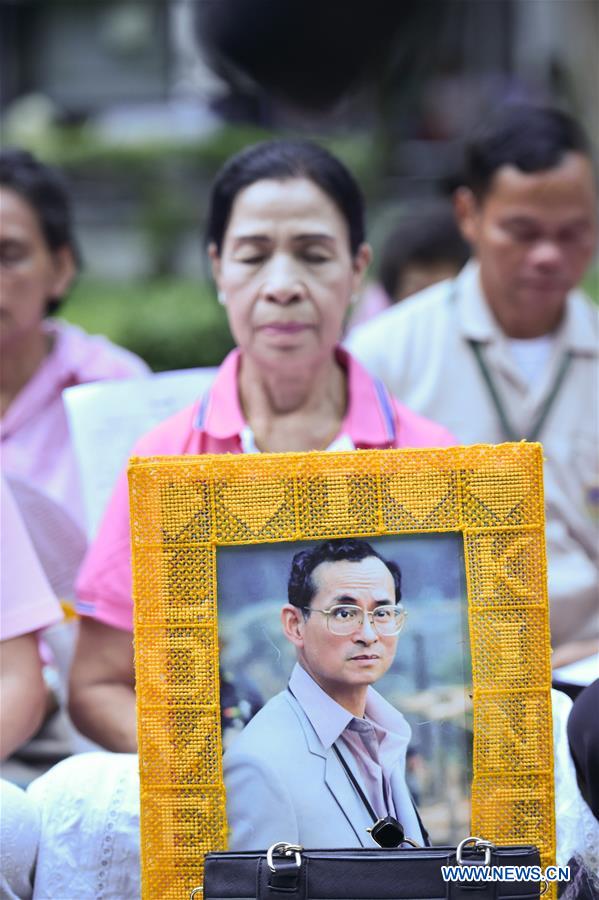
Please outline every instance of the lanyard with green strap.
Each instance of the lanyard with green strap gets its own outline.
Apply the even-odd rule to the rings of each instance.
[[[572,360],[572,352],[566,352],[563,357],[558,371],[548,394],[531,428],[527,434],[519,434],[511,424],[502,401],[483,355],[482,344],[474,339],[467,339],[473,352],[486,385],[501,424],[506,439],[510,441],[518,441],[524,438],[529,441],[537,440],[561,387]]]
[[[517,441],[524,439],[531,441],[537,440],[557,397],[573,358],[572,351],[566,351],[564,354],[550,390],[527,434],[519,434],[511,423],[484,356],[482,343],[474,339],[466,339],[473,353],[495,409],[505,437],[509,441]],[[457,285],[454,280],[450,287],[450,301],[455,302],[457,295]]]

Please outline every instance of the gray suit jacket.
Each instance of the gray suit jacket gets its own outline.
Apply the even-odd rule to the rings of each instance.
[[[332,748],[326,750],[298,701],[286,690],[271,699],[248,724],[224,754],[224,774],[227,793],[227,812],[230,831],[229,848],[234,850],[265,849],[278,841],[298,843],[307,848],[376,847],[367,830],[373,823],[351,784]],[[404,775],[404,761],[392,773],[390,781],[394,804],[405,827],[406,835],[420,841],[421,835]]]

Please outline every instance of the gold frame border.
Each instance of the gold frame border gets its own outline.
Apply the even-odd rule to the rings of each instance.
[[[472,832],[499,843],[531,843],[539,846],[544,866],[555,860],[555,845],[549,625],[545,550],[541,444],[522,443],[436,449],[133,458],[129,466],[141,797],[142,897],[179,900],[201,883],[203,854],[226,847],[225,791],[222,776],[219,705],[216,552],[220,546],[306,540],[346,536],[455,532],[463,535],[472,662],[474,719],[472,802]],[[193,683],[177,684],[177,659],[193,659]],[[171,573],[176,558],[186,583],[173,587]]]

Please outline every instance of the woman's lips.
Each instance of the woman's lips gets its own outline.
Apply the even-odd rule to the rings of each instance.
[[[293,335],[311,328],[312,326],[306,323],[292,322],[287,323],[272,323],[261,326],[261,330],[266,334],[281,335]]]

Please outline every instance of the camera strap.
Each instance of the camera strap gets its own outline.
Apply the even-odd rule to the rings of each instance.
[[[348,778],[362,802],[373,822],[376,823],[379,819],[374,809],[370,803],[363,790],[344,757],[335,742],[333,743],[332,748],[345,771]],[[386,814],[389,814],[388,809]]]
[[[361,800],[373,821],[373,825],[367,830],[373,840],[382,848],[395,848],[407,843],[415,847],[418,846],[414,841],[406,837],[403,826],[395,817],[390,815],[388,811],[386,816],[378,818],[368,799],[336,744],[334,742],[332,747],[342,766],[348,778]]]

